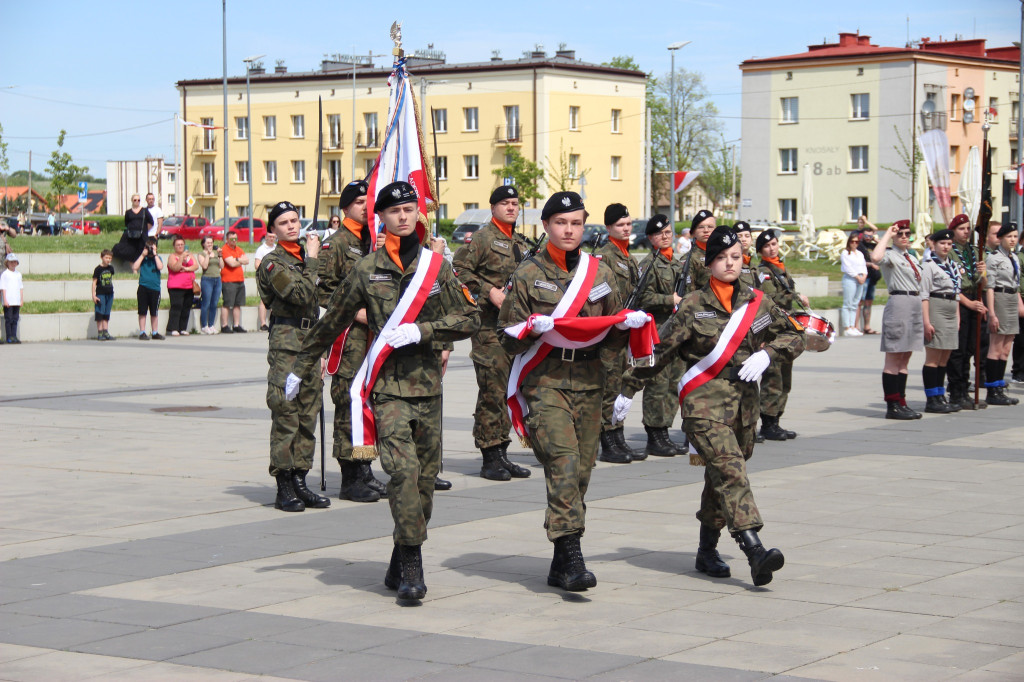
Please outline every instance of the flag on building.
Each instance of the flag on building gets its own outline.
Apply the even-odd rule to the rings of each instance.
[[[673,191],[676,193],[680,192],[690,184],[700,175],[700,171],[676,171],[672,173],[673,181]]]

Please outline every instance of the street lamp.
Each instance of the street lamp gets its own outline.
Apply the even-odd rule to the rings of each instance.
[[[690,40],[671,43],[667,48],[671,54],[670,90],[671,112],[670,140],[671,144],[669,171],[670,209],[670,224],[674,227],[676,219],[674,180],[676,157],[676,117],[675,96],[674,77],[675,69],[674,64],[676,51],[692,42]]]
[[[259,55],[242,59],[246,66],[246,91],[247,113],[246,119],[247,123],[247,142],[248,156],[247,167],[248,203],[248,214],[249,240],[250,244],[254,244],[254,219],[253,214],[254,210],[253,201],[252,176],[253,171],[252,156],[252,128],[250,94],[250,73],[255,62],[266,55]],[[227,229],[227,220],[225,224],[225,229]]]

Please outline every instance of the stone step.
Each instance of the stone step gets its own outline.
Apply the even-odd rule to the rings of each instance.
[[[64,280],[24,281],[25,292],[28,299],[32,301],[91,301],[91,291],[92,279],[88,280]],[[137,281],[115,279],[114,283],[115,299],[135,298],[138,285]],[[247,296],[257,296],[257,287],[255,278],[246,278],[245,283]],[[161,282],[162,296],[166,298],[168,294],[165,276]]]

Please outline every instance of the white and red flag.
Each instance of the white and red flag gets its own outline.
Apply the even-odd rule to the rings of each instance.
[[[1016,193],[1021,196],[1024,196],[1024,162],[1018,166],[1017,170],[1016,189]]]
[[[676,193],[680,192],[690,184],[700,175],[700,171],[675,171],[672,173],[673,191]]]

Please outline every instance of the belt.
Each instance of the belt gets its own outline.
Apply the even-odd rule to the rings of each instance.
[[[958,295],[950,293],[934,293],[934,292],[930,294],[931,298],[945,299],[944,300],[954,301],[958,300]]]
[[[1012,294],[1019,292],[1017,289],[1008,287],[993,287],[992,289],[995,293]]]
[[[311,318],[299,318],[270,316],[270,327],[276,324],[280,324],[299,328],[303,330],[309,330],[318,320]]]
[[[918,296],[920,292],[914,291],[890,290],[888,293],[890,296],[897,295]]]
[[[555,348],[549,356],[563,361],[570,362],[589,361],[599,358],[599,348],[576,349],[566,348]]]

